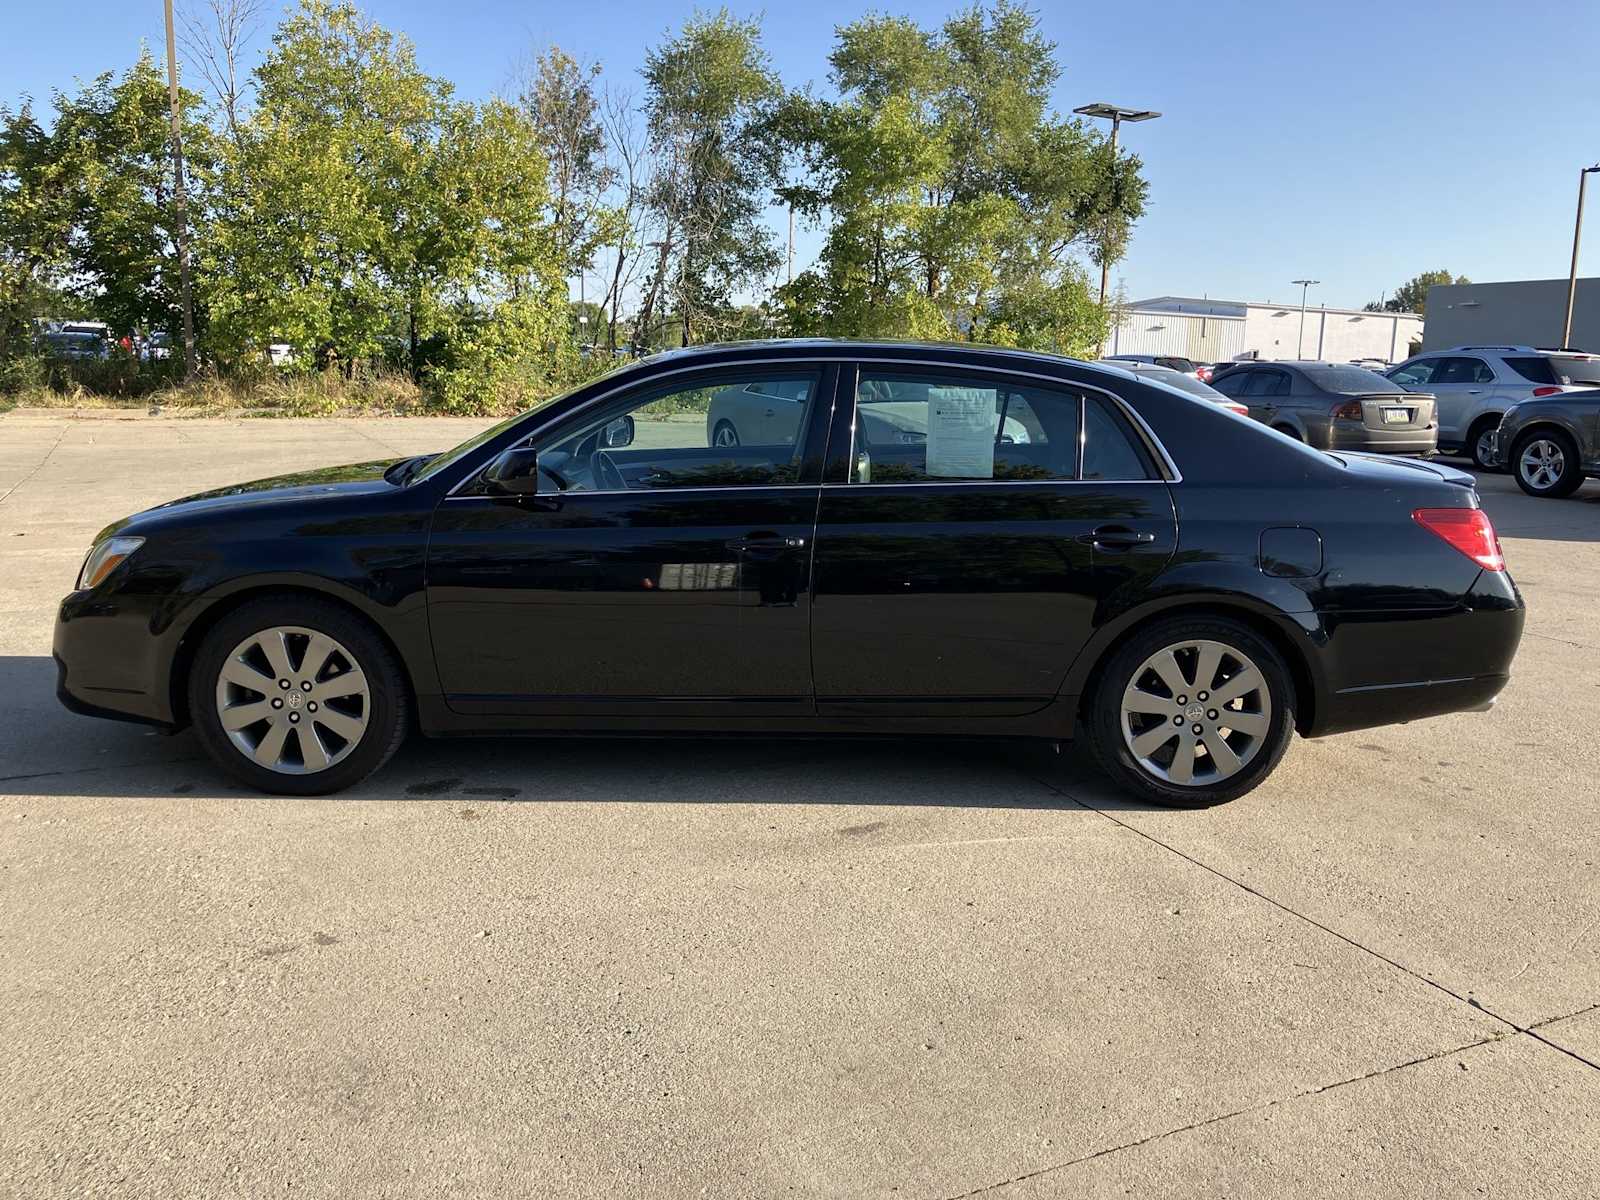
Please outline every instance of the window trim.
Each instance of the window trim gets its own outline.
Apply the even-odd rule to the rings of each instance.
[[[635,388],[649,387],[672,376],[754,366],[809,364],[837,367],[833,406],[847,399],[854,427],[855,383],[851,383],[848,398],[839,396],[849,374],[858,380],[860,367],[867,363],[896,365],[907,367],[934,365],[956,370],[975,370],[1039,380],[1047,384],[1083,389],[1104,396],[1123,413],[1150,451],[1160,477],[1152,480],[1031,480],[985,481],[989,486],[1027,486],[1036,487],[1183,482],[1182,472],[1143,416],[1122,395],[1095,384],[1010,367],[973,367],[940,359],[916,359],[834,353],[751,358],[735,364],[685,366],[652,374],[647,380],[629,380],[582,403],[578,408],[518,432],[503,445],[515,446],[538,436],[546,430]],[[874,483],[870,484],[829,483],[825,472],[821,484],[743,485],[717,485],[661,491],[659,495],[686,495],[712,491],[787,490],[838,487],[934,487],[958,485],[964,481]],[[462,495],[456,494],[477,478],[499,452],[484,448],[485,457],[468,470],[448,490],[442,500],[504,503],[504,497],[480,494]],[[570,496],[640,495],[639,489],[574,492]],[[828,446],[823,447],[825,468],[828,460]]]

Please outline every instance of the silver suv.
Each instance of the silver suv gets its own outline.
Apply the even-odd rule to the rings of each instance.
[[[1468,453],[1477,467],[1491,469],[1491,438],[1505,412],[1522,401],[1600,384],[1600,355],[1509,345],[1471,345],[1426,352],[1408,359],[1386,373],[1387,378],[1408,390],[1425,391],[1437,398],[1438,442],[1441,451]]]

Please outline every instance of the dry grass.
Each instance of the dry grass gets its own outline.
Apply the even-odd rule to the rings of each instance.
[[[108,395],[73,384],[60,388],[38,386],[25,388],[6,396],[0,407],[4,407],[154,410],[173,415],[216,416],[318,416],[419,415],[432,411],[427,395],[404,374],[384,374],[348,379],[336,373],[308,375],[267,375],[257,378],[224,378],[205,374],[191,381],[171,383],[138,397]]]

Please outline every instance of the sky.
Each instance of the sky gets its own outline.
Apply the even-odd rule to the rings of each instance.
[[[1478,281],[1565,277],[1569,264],[1579,167],[1600,161],[1600,95],[1591,66],[1600,36],[1600,3],[1588,0],[1409,0],[1405,2],[1282,0],[1151,0],[1113,5],[1047,0],[1034,6],[1064,68],[1054,96],[1059,111],[1098,101],[1161,111],[1160,119],[1122,128],[1122,144],[1142,158],[1150,188],[1147,211],[1112,279],[1130,301],[1168,294],[1283,302],[1300,297],[1291,279],[1318,278],[1309,303],[1358,308],[1425,269],[1444,268]],[[520,3],[505,0],[363,0],[371,17],[413,39],[422,69],[453,81],[462,97],[484,98],[504,88],[517,61],[552,43],[634,88],[646,51],[693,11],[691,2]],[[161,0],[84,0],[68,5],[12,0],[0,49],[0,104],[28,93],[41,100],[105,69],[124,70],[145,39],[159,56],[164,40]],[[737,16],[762,16],[765,44],[785,85],[825,84],[834,28],[872,11],[905,12],[929,26],[965,4],[908,0],[780,0],[765,9],[730,2]],[[1600,200],[1589,197],[1595,216],[1579,273],[1600,276]],[[800,230],[797,271],[815,254],[821,235]]]

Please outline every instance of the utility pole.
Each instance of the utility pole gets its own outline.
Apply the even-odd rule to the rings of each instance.
[[[1580,170],[1580,179],[1568,290],[1562,339],[1559,344],[1562,349],[1570,348],[1579,252],[1587,176],[1592,173],[1600,172],[1600,163]]]
[[[792,284],[793,280],[794,250],[794,209],[791,201],[788,207],[787,273],[787,282]]]
[[[1297,339],[1297,359],[1303,358],[1303,339],[1306,310],[1306,298],[1309,286],[1318,285],[1321,281],[1309,279],[1298,279],[1290,282],[1293,284],[1302,286],[1302,301],[1300,307],[1300,320],[1299,335]]]
[[[186,196],[181,133],[181,115],[172,0],[164,0],[164,7],[174,176],[175,232],[179,263],[185,372],[186,378],[193,378],[196,368],[186,206]]]
[[[1095,103],[1074,108],[1073,112],[1081,115],[1111,119],[1112,125],[1109,146],[1114,169],[1119,129],[1122,121],[1141,122],[1162,116],[1158,111],[1136,110],[1105,103]],[[1103,241],[1099,303],[1103,309],[1106,301],[1110,261],[1106,254]],[[1108,213],[1105,240],[1109,240],[1111,217]]]

